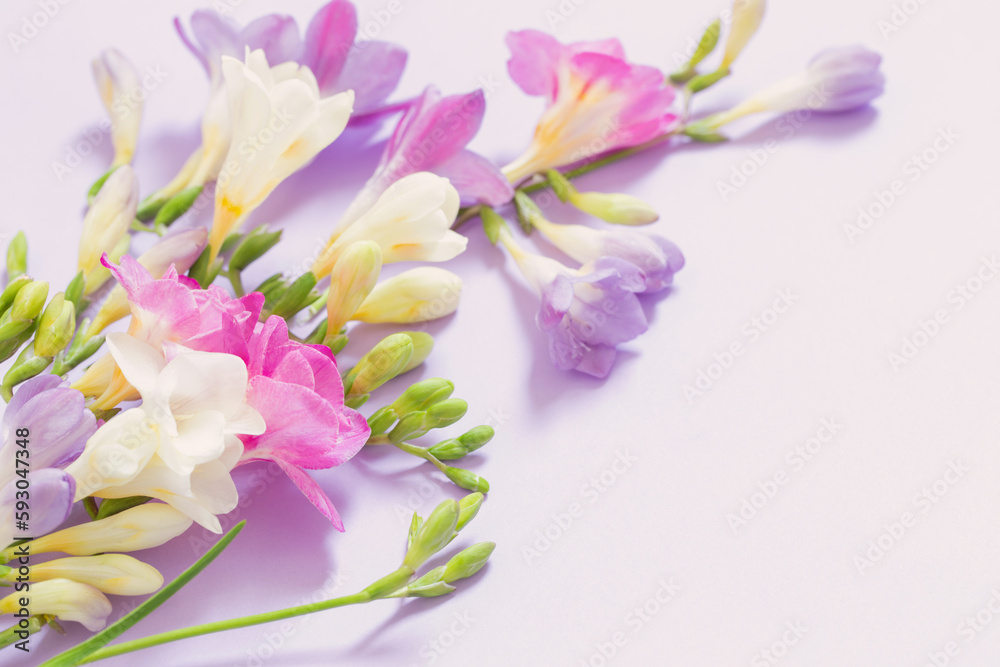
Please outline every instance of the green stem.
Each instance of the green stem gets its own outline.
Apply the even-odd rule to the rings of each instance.
[[[92,521],[96,520],[99,513],[99,508],[95,498],[92,496],[88,496],[83,499],[83,505]]]
[[[431,463],[436,467],[443,472],[448,466],[439,460],[425,448],[420,447],[404,442],[392,443],[400,450],[422,459]]]
[[[226,274],[234,290],[236,297],[241,299],[245,294],[245,290],[242,282],[240,270],[229,269]]]
[[[366,591],[318,603],[314,603],[292,608],[199,625],[163,633],[103,648],[91,654],[76,664],[85,664],[183,639],[280,620],[333,608],[368,602],[372,599]]]

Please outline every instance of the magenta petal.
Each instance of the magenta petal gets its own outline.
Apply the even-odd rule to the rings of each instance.
[[[354,45],[335,85],[328,89],[320,84],[321,93],[325,96],[348,90],[354,90],[355,96],[353,117],[377,111],[396,88],[402,76],[408,57],[406,50],[399,46],[391,43],[378,41],[364,41]]]
[[[555,99],[558,79],[558,66],[563,56],[563,46],[554,37],[540,31],[527,29],[508,33],[505,39],[512,55],[507,64],[509,74],[514,81],[526,94],[536,96],[545,96],[550,102]]]
[[[484,204],[496,206],[509,202],[513,197],[513,187],[495,164],[486,158],[464,148],[450,159],[434,168],[434,173],[447,178],[460,194],[462,205]]]
[[[333,503],[315,480],[304,471],[291,464],[279,459],[275,459],[275,463],[281,468],[310,501],[332,524],[340,533],[345,531],[343,522]]]
[[[339,78],[347,60],[357,32],[357,16],[355,8],[352,3],[345,0],[333,0],[315,13],[307,28],[301,63],[311,69],[315,75],[321,91],[329,91],[335,89]]]

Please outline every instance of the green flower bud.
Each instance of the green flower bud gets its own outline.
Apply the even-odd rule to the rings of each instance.
[[[484,478],[468,470],[448,466],[442,470],[448,479],[460,487],[467,490],[476,492],[487,493],[490,488],[488,481]]]
[[[451,398],[432,405],[427,409],[425,421],[431,428],[442,428],[450,425],[460,420],[468,412],[468,404],[464,399]]]
[[[193,205],[202,192],[203,186],[192,186],[183,190],[169,199],[157,210],[154,220],[154,225],[158,227],[167,227],[187,212]]]
[[[84,338],[78,337],[73,343],[65,358],[59,361],[53,371],[57,375],[63,375],[94,355],[101,347],[105,341],[105,336],[101,335],[97,335],[89,338]],[[86,329],[82,325],[81,330]]]
[[[543,217],[540,209],[531,197],[522,191],[519,190],[515,192],[515,203],[519,222],[525,234],[530,235],[534,228],[534,220],[539,217]]]
[[[500,234],[500,230],[506,226],[504,219],[490,207],[483,205],[480,210],[480,216],[486,236],[493,245],[497,244]]]
[[[49,288],[48,282],[42,281],[34,281],[18,292],[14,300],[10,313],[13,320],[32,320],[40,315],[44,307]]]
[[[688,86],[692,93],[697,93],[713,85],[730,74],[728,69],[719,68],[721,69],[711,73],[697,76],[689,81]]]
[[[34,346],[35,355],[54,357],[70,343],[76,331],[75,308],[72,302],[66,300],[64,293],[59,293],[49,303],[40,320]]]
[[[272,313],[286,319],[293,316],[312,301],[310,294],[317,282],[316,276],[310,271],[301,276],[291,284],[274,306]]]
[[[137,209],[135,217],[139,220],[144,222],[154,218],[167,201],[167,199],[161,197],[151,196],[141,202]]]
[[[459,503],[454,500],[445,500],[437,506],[420,528],[403,561],[403,566],[415,570],[440,551],[454,538],[460,511]]]
[[[459,501],[460,509],[459,519],[456,527],[456,531],[460,531],[474,519],[477,515],[482,506],[484,499],[484,495],[480,492],[475,492],[467,495]]]
[[[707,28],[700,41],[695,51],[685,66],[670,76],[670,81],[676,84],[684,84],[697,74],[695,69],[699,63],[714,50],[718,42],[721,30],[721,21],[717,19]]]
[[[230,270],[241,271],[258,259],[275,246],[280,240],[283,231],[268,232],[266,224],[254,229],[244,238],[231,257],[229,263]]]
[[[435,403],[447,399],[454,390],[454,383],[441,378],[431,378],[413,384],[389,406],[397,415],[402,416],[411,412],[425,410]]]
[[[284,292],[287,287],[287,285],[281,273],[277,273],[264,280],[254,291],[262,293],[265,296],[266,304],[272,304],[276,302]]]
[[[406,588],[411,589],[423,587],[443,581],[445,570],[445,566],[439,566],[429,571],[409,584]]]
[[[85,288],[85,283],[84,274],[81,270],[68,285],[65,294],[65,300],[73,304],[76,311],[81,313],[86,307],[83,301],[83,296]]]
[[[459,442],[467,448],[469,452],[473,452],[484,446],[491,441],[495,434],[494,430],[491,426],[485,425],[481,425],[470,430],[458,438]]]
[[[470,450],[457,439],[449,439],[439,443],[429,449],[429,453],[439,460],[454,460],[459,459],[468,454]]]
[[[22,275],[15,278],[11,279],[3,291],[0,295],[0,315],[6,312],[8,308],[12,305],[17,294],[22,288],[32,282],[32,278],[26,275]]]
[[[660,216],[650,205],[638,198],[627,194],[589,192],[575,192],[570,195],[569,200],[572,204],[581,210],[613,224],[634,225],[643,225],[656,221]]]
[[[391,426],[396,422],[396,416],[391,407],[387,406],[378,410],[367,420],[371,431],[371,435],[378,435],[382,434]]]
[[[27,242],[25,234],[19,231],[15,236],[8,247],[6,260],[7,270],[7,280],[11,281],[27,272]]]
[[[381,341],[361,359],[348,376],[350,382],[348,392],[353,395],[361,395],[368,394],[389,380],[404,372],[414,355],[414,344],[411,337],[403,332],[388,336]]]
[[[496,545],[492,542],[482,542],[469,547],[452,558],[445,566],[442,579],[449,584],[459,580],[473,576],[484,566],[494,551]]]
[[[397,444],[409,438],[414,438],[419,437],[427,433],[430,429],[426,425],[426,412],[412,412],[404,416],[388,434],[390,442]]]
[[[34,333],[34,328],[30,326],[11,338],[5,340],[0,337],[0,363],[4,362],[14,355],[21,346],[31,338]],[[0,319],[0,331],[3,327],[2,324],[4,320]]]
[[[430,354],[434,345],[434,340],[431,335],[423,332],[401,332],[410,338],[413,346],[413,352],[409,361],[400,374],[410,371],[422,364]]]

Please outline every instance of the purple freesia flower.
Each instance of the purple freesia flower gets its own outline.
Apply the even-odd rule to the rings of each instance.
[[[537,318],[538,326],[548,334],[550,358],[560,370],[574,369],[602,379],[607,375],[616,358],[616,346],[636,338],[648,329],[647,321],[636,294],[646,288],[643,272],[632,263],[615,257],[601,257],[575,271],[553,259],[525,252],[514,243],[505,229],[500,239],[511,252],[529,283],[541,297],[541,306]]]
[[[672,284],[673,275],[685,265],[684,256],[676,245],[663,237],[626,228],[617,228],[608,230],[596,229],[581,225],[556,224],[540,217],[533,217],[532,224],[557,248],[582,264],[598,261],[601,257],[611,257],[623,260],[635,266],[641,275],[642,288],[637,292],[657,292]]]
[[[189,24],[193,39],[187,36],[179,19],[175,19],[175,26],[182,40],[202,64],[209,76],[214,90],[222,86],[221,56],[231,56],[242,61],[246,48],[264,50],[268,62],[273,65],[295,61],[310,68],[316,77],[322,97],[326,97],[348,90],[355,90],[354,116],[359,117],[378,110],[398,84],[407,60],[407,52],[397,45],[378,41],[355,42],[358,26],[356,8],[347,0],[333,0],[318,10],[310,21],[303,42],[296,21],[290,16],[272,14],[261,17],[241,29],[234,21],[211,10],[200,10],[193,13]]]
[[[349,224],[365,213],[388,187],[405,176],[422,171],[431,172],[449,179],[458,191],[463,205],[478,203],[497,205],[510,201],[513,196],[512,186],[491,161],[465,148],[479,130],[485,111],[485,97],[482,90],[443,97],[437,88],[430,86],[412,102],[396,127],[382,155],[375,172],[344,214],[341,225]]]
[[[14,512],[18,479],[15,466],[19,449],[18,440],[27,440],[30,457],[31,518],[30,535],[35,536],[50,532],[67,518],[72,507],[76,481],[61,469],[77,458],[97,426],[94,415],[86,408],[84,397],[80,392],[70,388],[60,377],[46,374],[30,379],[21,385],[6,408],[0,427],[3,445],[0,449],[0,461],[10,462],[0,469],[0,541],[5,545],[18,536],[14,531]],[[25,437],[17,434],[23,428],[29,434]]]

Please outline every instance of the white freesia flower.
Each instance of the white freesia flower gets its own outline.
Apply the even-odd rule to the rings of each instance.
[[[61,621],[70,621],[79,622],[92,632],[100,631],[106,624],[106,620],[112,611],[112,604],[101,592],[89,585],[66,579],[55,579],[31,585],[29,590],[10,594],[0,600],[0,614],[18,612],[21,608],[20,599],[26,598],[30,615],[53,615]]]
[[[727,69],[741,52],[752,37],[758,30],[763,18],[766,4],[765,0],[735,0],[733,6],[731,28],[725,44],[723,60],[720,66],[720,70]]]
[[[358,241],[372,240],[381,247],[383,264],[404,261],[418,261],[439,262],[451,259],[465,250],[468,239],[450,229],[457,215],[460,203],[459,194],[447,179],[428,172],[418,172],[398,180],[383,192],[371,208],[348,226],[335,234],[311,270],[320,278],[327,276],[345,249]]]
[[[51,533],[30,542],[29,551],[33,554],[60,552],[76,556],[87,556],[108,552],[128,552],[152,548],[163,544],[185,532],[194,523],[190,517],[168,505],[160,503],[147,503],[121,512],[106,518],[74,526]],[[5,562],[12,559],[18,547],[11,547],[0,554]]]
[[[459,304],[462,290],[462,279],[455,274],[439,267],[419,267],[404,272],[378,284],[351,319],[372,323],[409,323],[422,322],[440,318],[455,312]]]
[[[78,269],[84,272],[87,295],[96,290],[110,277],[110,273],[101,263],[101,255],[106,252],[114,258],[127,251],[129,240],[128,232],[138,206],[138,182],[130,165],[122,165],[107,178],[85,215],[78,254]]]
[[[146,595],[159,589],[163,583],[163,578],[157,569],[130,556],[122,554],[104,554],[94,556],[61,558],[31,565],[29,577],[32,582],[38,582],[56,579],[68,579],[92,586],[104,593],[119,595]],[[12,574],[7,581],[14,579]]]
[[[201,254],[207,242],[208,232],[205,228],[201,227],[185,231],[163,238],[137,259],[138,263],[148,270],[153,279],[161,279],[170,267],[174,266],[179,275],[186,273]],[[95,316],[87,334],[88,338],[95,336],[111,324],[129,315],[130,307],[126,291],[122,285],[116,285],[110,293]]]
[[[215,194],[215,214],[209,242],[213,261],[226,237],[286,178],[307,164],[323,149],[335,140],[345,128],[352,111],[354,94],[349,91],[321,99],[316,79],[310,69],[291,62],[269,67],[263,50],[248,51],[244,63],[229,57],[222,57],[231,134],[226,142],[228,151],[219,172]],[[206,144],[206,160],[212,147]]]
[[[192,351],[177,345],[166,346],[173,359],[167,361],[155,348],[127,334],[116,333],[107,337],[111,354],[126,379],[144,399],[141,406],[123,412],[102,426],[88,441],[83,453],[66,469],[77,481],[76,500],[91,495],[107,499],[143,495],[161,499],[212,531],[222,532],[216,515],[232,511],[239,498],[230,473],[244,450],[237,434],[260,435],[266,430],[261,415],[245,403],[248,378],[246,364],[236,355]]]
[[[327,325],[328,337],[337,335],[374,289],[381,271],[382,263],[381,250],[377,243],[370,241],[360,241],[349,246],[341,255],[334,267],[331,276],[330,292],[327,301],[328,324]]]
[[[108,49],[92,62],[92,69],[101,99],[111,118],[111,135],[114,152],[113,167],[128,164],[132,159],[136,147],[143,108],[143,99],[142,86],[136,71],[124,56],[117,49]]]

